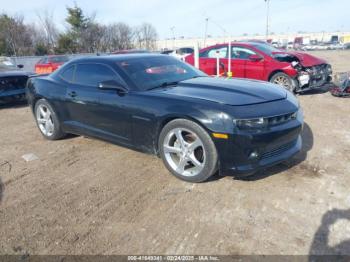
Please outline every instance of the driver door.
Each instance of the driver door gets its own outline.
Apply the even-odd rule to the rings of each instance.
[[[85,63],[83,64],[77,64],[76,68],[74,81],[67,89],[66,98],[67,104],[67,108],[72,126],[80,131],[78,133],[86,133],[87,135],[96,136],[124,143],[129,143],[131,131],[130,116],[128,112],[123,108],[128,99],[128,95],[123,96],[119,96],[115,90],[102,90],[98,88],[99,83],[110,80],[116,80],[120,81],[119,75],[110,67],[104,64],[92,63]]]

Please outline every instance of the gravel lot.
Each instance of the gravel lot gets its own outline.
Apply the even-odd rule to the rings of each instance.
[[[230,177],[216,178],[206,183],[194,184],[183,182],[170,175],[157,157],[144,154],[93,139],[72,136],[64,140],[52,142],[44,140],[37,129],[29,108],[18,105],[2,107],[0,113],[0,254],[204,254],[350,254],[350,99],[334,98],[329,93],[320,92],[299,96],[305,115],[305,125],[303,133],[304,144],[303,151],[291,161],[260,173],[246,180],[236,180]],[[344,51],[313,52],[328,59],[336,71],[350,70],[350,52]],[[22,160],[22,155],[33,152],[40,159],[28,162]]]

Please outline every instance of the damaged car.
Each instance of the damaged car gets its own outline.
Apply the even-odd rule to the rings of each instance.
[[[259,41],[249,41],[245,42],[232,42],[231,47],[231,53],[228,49],[229,44],[219,44],[199,50],[199,68],[204,72],[210,75],[215,75],[219,72],[220,76],[228,76],[229,52],[231,55],[231,72],[233,77],[254,79],[268,81],[282,86],[288,90],[297,93],[319,88],[331,82],[332,68],[325,60],[302,52],[286,51],[278,49],[267,43]],[[193,54],[186,57],[186,61],[194,66],[194,56]],[[218,67],[217,58],[219,58],[219,70]]]
[[[25,88],[28,77],[33,73],[22,71],[23,65],[14,65],[10,58],[4,57],[0,57],[0,102],[5,102],[20,101],[25,99]]]

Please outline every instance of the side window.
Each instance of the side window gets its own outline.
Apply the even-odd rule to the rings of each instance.
[[[249,49],[242,47],[233,46],[232,48],[231,57],[233,59],[242,59],[246,60],[247,59],[252,55],[256,55],[257,54],[253,51]]]
[[[180,49],[176,50],[176,53],[180,55],[183,55],[184,51],[181,47]]]
[[[68,82],[73,82],[73,79],[75,66],[74,65],[68,68],[60,74],[60,77],[64,80]]]
[[[227,47],[225,46],[226,47],[222,47],[214,48],[210,49],[200,54],[200,57],[207,58],[217,58],[219,55],[219,58],[227,58]]]
[[[185,51],[184,51],[186,54],[190,54],[194,52],[194,50],[190,48],[185,48]]]
[[[75,83],[82,85],[88,86],[92,86],[97,87],[98,84],[103,81],[114,80],[119,80],[120,82],[120,78],[108,67],[104,65],[98,64],[78,64],[76,69],[75,78]]]

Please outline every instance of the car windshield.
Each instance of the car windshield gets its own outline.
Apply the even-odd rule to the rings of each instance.
[[[50,57],[50,62],[55,63],[64,63],[68,61],[69,60],[68,56],[52,56],[54,57]]]
[[[197,77],[206,76],[207,75],[193,67],[175,58],[163,55],[165,56],[149,57],[135,58],[117,62],[118,66],[124,71],[135,85],[141,90],[147,90],[166,85],[166,83],[177,83],[177,82]]]
[[[0,58],[0,71],[15,70],[16,68],[16,66],[12,63],[10,59],[6,58]]]
[[[251,43],[251,45],[262,52],[263,52],[271,56],[272,56],[274,52],[280,52],[282,51],[269,44],[265,43]]]

